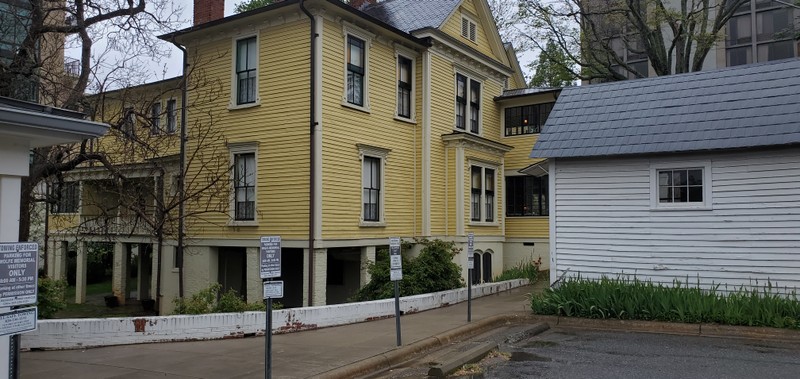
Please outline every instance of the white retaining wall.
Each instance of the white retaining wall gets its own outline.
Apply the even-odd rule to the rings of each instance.
[[[114,345],[145,343],[236,338],[252,335],[263,335],[266,318],[265,312],[234,313],[118,318],[39,320],[37,330],[22,335],[22,348],[67,349]],[[273,333],[282,333],[369,321],[394,316],[394,299],[375,301],[277,310],[273,312],[272,327]],[[413,313],[467,301],[467,288],[400,298],[400,308],[402,312]],[[472,297],[477,298],[528,284],[528,280],[511,280],[502,282],[472,286]]]

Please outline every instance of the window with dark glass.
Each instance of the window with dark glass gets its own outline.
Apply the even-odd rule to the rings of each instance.
[[[510,176],[506,177],[506,216],[510,217],[531,216],[548,216],[548,176],[541,177],[527,176]]]
[[[471,166],[471,220],[481,222],[493,222],[495,210],[495,170],[479,166]]]
[[[234,216],[235,220],[255,220],[255,153],[251,153],[234,154],[234,195],[235,209]]]
[[[237,104],[247,104],[256,102],[256,82],[257,78],[256,74],[258,57],[257,52],[256,37],[251,37],[237,41],[236,75],[237,85],[236,91],[237,97]]]
[[[659,203],[703,203],[703,169],[697,168],[695,169],[686,169],[658,170],[657,174],[658,178],[658,187]]]
[[[376,222],[380,221],[380,206],[381,162],[380,158],[365,156],[363,160],[362,181],[363,193],[362,197],[363,201],[363,220]]]
[[[152,104],[151,111],[151,134],[156,135],[160,133],[160,125],[162,108],[160,102]]]
[[[467,79],[464,75],[458,74],[456,76],[456,127],[463,130],[466,129],[466,114],[467,92]]]
[[[399,117],[411,118],[411,110],[412,70],[412,61],[406,57],[398,56],[398,78],[397,113]]]
[[[731,66],[797,57],[799,48],[794,40],[797,28],[800,24],[795,16],[799,11],[786,4],[768,0],[757,0],[744,2],[734,12],[727,25],[726,52],[727,65]]]
[[[133,107],[126,107],[123,111],[123,122],[122,129],[124,133],[131,134],[134,132],[135,120],[136,115]]]
[[[363,106],[364,95],[365,55],[365,41],[348,35],[347,64],[347,102],[356,105]]]
[[[176,122],[177,111],[176,106],[176,100],[172,99],[167,101],[167,122],[166,129],[167,133],[175,133],[177,125]]]
[[[505,108],[505,136],[510,136],[540,133],[555,103],[548,103]]]
[[[56,184],[54,188],[53,194],[55,198],[51,208],[53,214],[70,213],[78,213],[79,197],[79,182],[65,182]]]
[[[489,222],[494,221],[494,205],[495,201],[494,192],[494,170],[490,169],[484,169],[485,177],[484,184],[484,192],[483,190],[485,205],[485,221]]]
[[[480,104],[480,83],[476,81],[470,80],[470,131],[473,133],[479,133],[479,126]]]
[[[472,212],[471,221],[481,221],[481,206],[482,172],[482,168],[478,166],[472,166],[471,171],[471,208]]]

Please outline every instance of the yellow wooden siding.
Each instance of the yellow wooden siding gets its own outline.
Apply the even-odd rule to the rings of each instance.
[[[234,39],[224,39],[192,48],[192,56],[202,57],[198,74],[194,79],[198,86],[189,99],[204,105],[191,116],[193,124],[200,122],[213,125],[214,129],[221,130],[228,143],[257,143],[256,226],[226,227],[230,220],[229,214],[215,213],[207,214],[193,223],[188,233],[193,237],[252,238],[267,234],[276,234],[288,238],[306,238],[308,229],[309,115],[308,102],[309,44],[307,36],[308,21],[302,20],[259,30],[258,41],[259,50],[258,83],[260,106],[242,109],[229,110],[233,61],[231,54]],[[215,149],[222,165],[230,165],[229,149],[221,140],[207,149]],[[190,166],[190,176],[200,174],[201,167]],[[216,199],[227,207],[229,197]],[[191,150],[193,141],[190,137],[189,144]]]
[[[549,222],[547,216],[540,216],[538,217],[510,217],[506,218],[505,227],[506,237],[511,238],[549,238]]]
[[[478,13],[475,5],[472,0],[466,0],[456,12],[449,19],[445,21],[440,29],[444,32],[467,45],[488,56],[492,57],[498,61],[503,61],[502,57],[497,57],[490,46],[486,28],[482,24],[482,20],[478,18]],[[462,12],[476,23],[476,42],[473,42],[461,35]]]
[[[502,174],[501,157],[496,155],[468,148],[465,148],[465,167],[461,168],[464,170],[464,194],[465,198],[464,207],[464,223],[466,232],[472,231],[476,235],[502,235],[502,224],[504,217],[504,211],[501,206],[505,195],[505,183],[501,178]],[[471,216],[471,190],[472,186],[471,177],[471,163],[481,165],[489,166],[489,162],[493,164],[495,169],[494,181],[495,203],[495,219],[493,225],[472,225]],[[481,217],[485,218],[484,212],[486,208],[482,202],[481,207],[482,212]]]
[[[79,215],[75,214],[54,214],[50,213],[48,219],[48,230],[52,232],[63,231],[71,231],[78,227],[80,222]]]
[[[444,134],[449,134],[453,132],[455,123],[455,78],[452,64],[440,55],[432,54],[431,59],[431,164],[431,231],[433,235],[444,235],[447,230],[452,235],[455,231],[455,217],[451,216],[447,227],[445,226],[446,218],[446,192],[446,173],[444,163],[446,161],[445,146],[440,137]],[[453,202],[453,208],[447,208],[454,212],[455,208]],[[451,187],[456,182],[452,180]],[[450,159],[455,159],[453,154]]]
[[[419,187],[415,187],[415,167],[419,166],[415,136],[418,125],[395,120],[396,106],[396,65],[394,48],[385,43],[374,40],[369,44],[367,73],[369,113],[342,105],[344,90],[344,38],[342,26],[327,20],[324,25],[323,66],[324,77],[323,88],[323,207],[323,239],[373,238],[394,235],[408,236],[413,234],[415,201],[415,195]],[[385,161],[382,190],[384,198],[385,227],[360,227],[362,203],[362,169],[357,143],[390,150]]]
[[[524,168],[534,163],[543,161],[543,159],[537,159],[529,158],[532,149],[538,139],[539,134],[530,134],[528,135],[522,135],[503,138],[501,142],[514,147],[514,149],[507,153],[505,162],[507,170],[516,170]]]

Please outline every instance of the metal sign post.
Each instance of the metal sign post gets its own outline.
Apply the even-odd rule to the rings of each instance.
[[[395,302],[396,337],[398,347],[402,345],[401,336],[400,313],[399,298],[399,281],[402,280],[402,262],[400,238],[393,237],[389,239],[390,241],[390,279],[394,282]]]
[[[281,276],[281,236],[265,236],[260,238],[260,278],[262,279],[264,299],[266,303],[265,342],[265,379],[271,379],[272,367],[271,351],[272,349],[272,298],[283,298],[283,281],[274,281],[270,280]]]
[[[473,277],[474,263],[474,233],[470,232],[467,237],[468,239],[467,247],[468,259],[468,308],[467,321],[471,323],[471,290]]]

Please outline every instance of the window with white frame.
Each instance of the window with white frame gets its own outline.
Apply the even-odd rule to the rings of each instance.
[[[152,103],[151,110],[151,134],[156,135],[160,134],[162,106],[160,102]]]
[[[236,45],[235,68],[234,73],[235,94],[235,105],[240,105],[253,104],[257,102],[257,70],[258,60],[257,37],[253,36],[237,40]]]
[[[389,150],[382,148],[360,144],[358,146],[362,168],[362,179],[361,183],[362,191],[361,226],[384,226],[384,174],[385,163]]]
[[[482,166],[473,165],[471,168],[471,220],[475,222],[495,222],[495,169]]]
[[[462,14],[461,27],[461,36],[467,39],[472,42],[477,42],[477,26],[475,22],[470,18]]]
[[[365,92],[365,76],[366,72],[365,57],[366,53],[365,48],[365,41],[352,35],[348,35],[347,42],[347,86],[346,88],[347,94],[346,98],[348,103],[359,106],[364,106]]]
[[[663,164],[651,166],[651,207],[655,209],[683,209],[688,208],[711,209],[711,192],[710,163],[702,162],[689,162],[693,164],[677,164],[673,165]]]
[[[480,112],[481,96],[481,84],[480,82],[465,75],[456,73],[456,128],[462,130],[467,130],[471,133],[480,134],[480,130],[481,116]],[[466,128],[469,124],[469,129]]]
[[[177,105],[175,99],[168,99],[166,106],[167,110],[166,111],[166,132],[170,134],[175,133],[177,128]]]
[[[255,221],[256,175],[256,156],[255,151],[240,151],[233,153],[233,204],[234,208],[233,217],[235,221]]]
[[[397,64],[397,78],[398,82],[397,91],[397,116],[408,119],[412,119],[413,79],[413,60],[404,56],[398,55]]]

